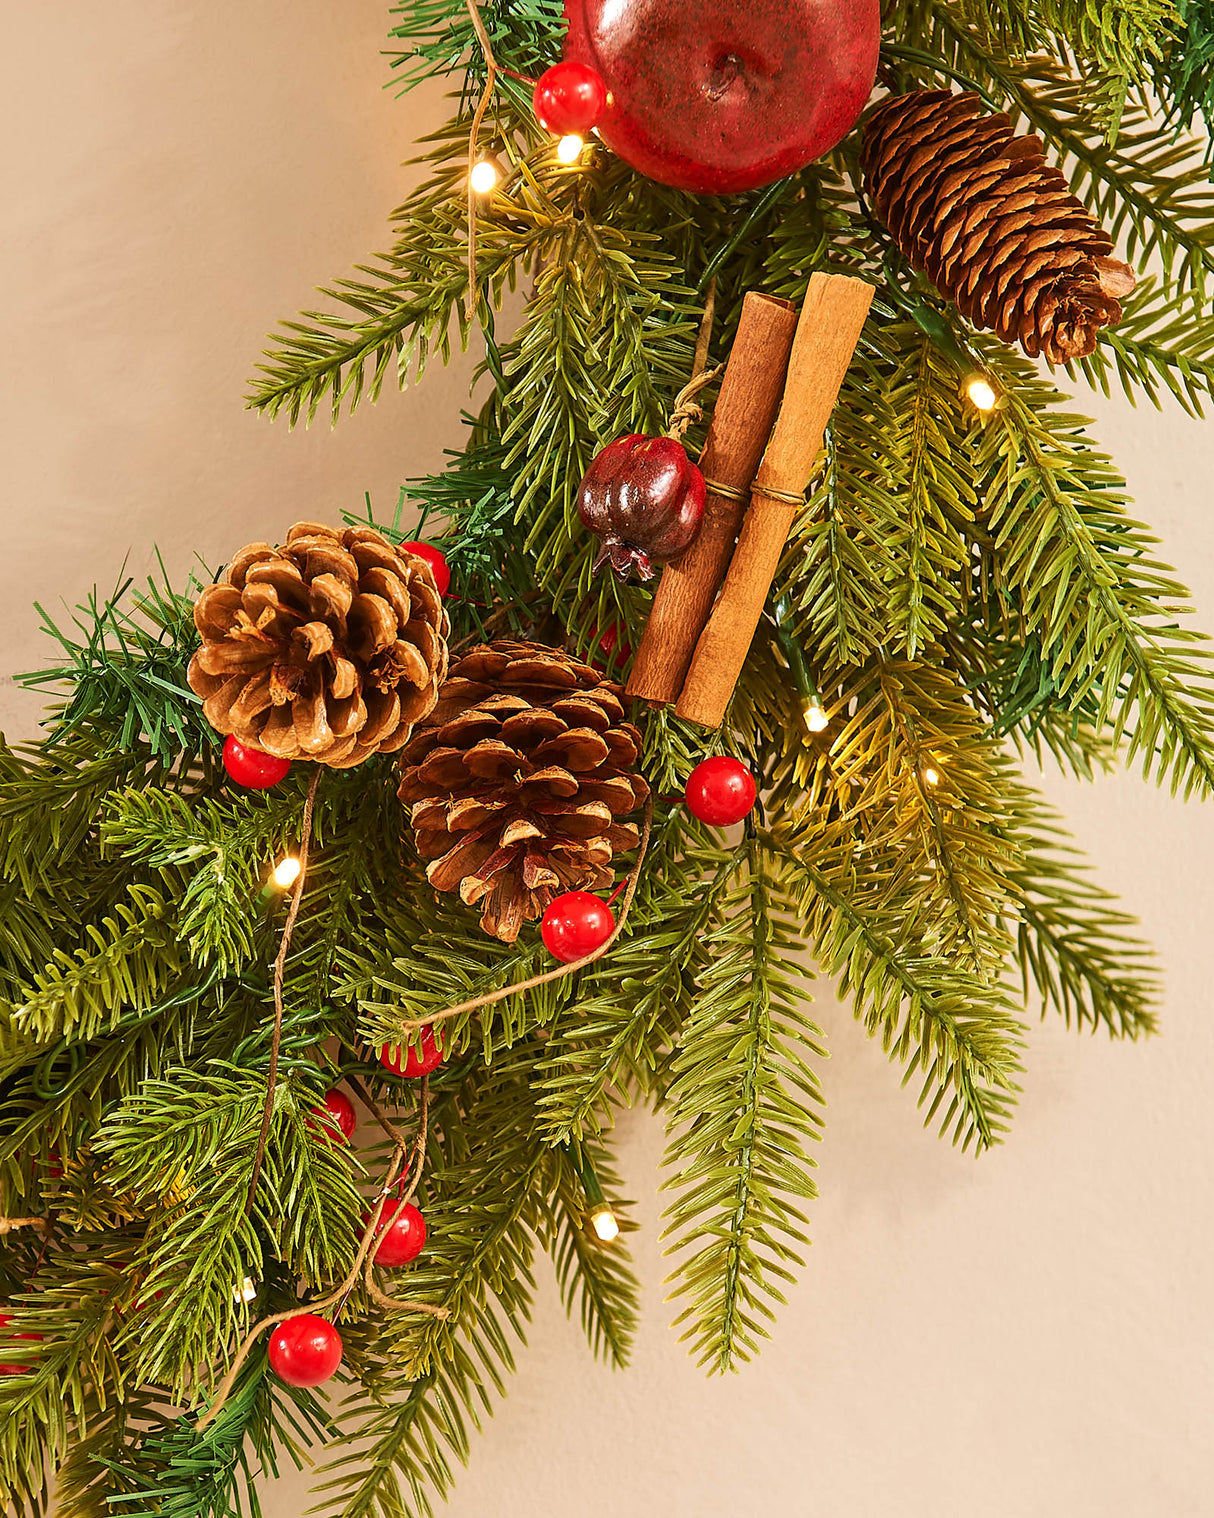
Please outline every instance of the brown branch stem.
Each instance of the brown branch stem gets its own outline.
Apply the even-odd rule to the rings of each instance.
[[[445,1318],[449,1316],[447,1308],[392,1298],[371,1285],[374,1245],[385,1203],[397,1181],[409,1147],[409,1139],[399,1133],[384,1182],[376,1198],[363,1231],[352,1267],[341,1283],[325,1296],[263,1318],[252,1327],[239,1347],[228,1370],[217,1386],[212,1402],[197,1421],[196,1428],[201,1432],[216,1418],[230,1395],[241,1368],[262,1333],[267,1329],[295,1317],[312,1314],[343,1305],[360,1276],[364,1275],[372,1296],[382,1306],[388,1306],[393,1310],[415,1312]],[[409,1201],[416,1191],[424,1161],[428,1127],[429,1081],[428,1076],[422,1080],[419,1105],[419,1124],[416,1138],[417,1152],[410,1188],[404,1200]]]
[[[477,217],[475,193],[471,184],[471,171],[477,160],[479,133],[496,86],[498,68],[491,42],[475,0],[464,0],[486,63],[486,79],[470,128],[468,154],[468,182],[466,187],[468,210],[467,288],[465,294],[465,318],[470,323],[475,319],[478,293],[476,266],[477,244]]]
[[[276,1088],[284,1012],[283,989],[286,960],[305,886],[314,808],[321,770],[317,764],[310,781],[303,813],[299,859],[300,868],[273,970],[274,1021],[264,1109],[246,1203],[246,1215],[251,1214],[266,1149]]]

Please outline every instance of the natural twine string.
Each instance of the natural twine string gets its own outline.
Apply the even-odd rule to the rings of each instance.
[[[241,1343],[227,1372],[218,1385],[210,1405],[197,1421],[196,1428],[200,1433],[217,1417],[230,1395],[240,1370],[264,1330],[296,1317],[317,1313],[335,1305],[339,1311],[362,1274],[368,1292],[378,1304],[392,1310],[419,1313],[446,1320],[450,1310],[440,1306],[397,1299],[380,1290],[373,1280],[374,1257],[372,1251],[385,1203],[398,1179],[410,1145],[408,1138],[387,1119],[378,1107],[358,1085],[356,1090],[388,1133],[394,1136],[394,1148],[385,1180],[377,1196],[362,1235],[352,1268],[341,1284],[325,1296],[259,1320]],[[415,1194],[424,1162],[428,1130],[429,1076],[421,1081],[416,1156],[413,1165],[410,1187],[401,1204],[409,1202]]]
[[[703,409],[694,398],[722,372],[724,365],[719,365],[710,370],[706,368],[715,314],[716,280],[715,275],[709,282],[693,360],[692,378],[676,397],[669,420],[667,434],[670,438],[681,441],[688,429],[702,418]]]
[[[264,1109],[245,1208],[246,1215],[251,1215],[266,1148],[276,1088],[284,1013],[283,985],[286,959],[304,891],[315,801],[321,770],[317,764],[310,781],[303,813],[299,859],[300,868],[273,970],[274,1021]]]
[[[410,1019],[401,1024],[402,1032],[408,1034],[477,1010],[560,979],[587,967],[607,954],[623,930],[637,889],[652,830],[653,796],[646,800],[641,836],[635,863],[629,875],[620,915],[613,931],[606,941],[591,953],[561,967],[510,985],[418,1019]]]
[[[478,295],[476,263],[477,247],[477,226],[476,193],[471,186],[471,171],[477,160],[479,133],[495,89],[499,69],[488,33],[475,0],[464,0],[486,63],[486,79],[472,122],[469,136],[467,181],[466,188],[468,211],[467,283],[465,297],[465,318],[470,323],[475,320]]]

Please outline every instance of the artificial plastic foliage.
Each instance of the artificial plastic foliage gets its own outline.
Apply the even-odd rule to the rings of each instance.
[[[666,1222],[681,1333],[710,1370],[737,1368],[768,1334],[810,1234],[827,1040],[807,1009],[811,964],[840,987],[937,1129],[977,1153],[1007,1136],[1022,1076],[1027,1007],[1126,1040],[1156,1027],[1157,973],[1128,916],[1095,882],[1020,765],[1055,762],[1083,777],[1120,761],[1192,797],[1214,790],[1214,680],[1183,589],[1130,509],[1123,480],[1053,376],[958,311],[864,189],[863,123],[823,157],[758,190],[700,197],[636,173],[596,137],[565,162],[533,111],[534,84],[565,52],[562,0],[401,0],[392,17],[397,80],[450,79],[458,113],[426,143],[425,177],[396,213],[391,246],[277,335],[252,399],[270,417],[341,416],[475,337],[490,386],[445,470],[406,486],[396,513],[240,555],[215,587],[154,585],[88,601],[31,684],[62,695],[36,744],[0,747],[0,1358],[0,1490],[13,1507],[70,1518],[209,1518],[256,1511],[261,1473],[313,1460],[319,1511],[344,1518],[421,1518],[449,1490],[472,1435],[505,1390],[548,1254],[565,1304],[608,1364],[626,1364],[639,1308],[611,1134],[616,1101],[644,1101],[668,1126]],[[1209,108],[1209,6],[1168,1],[890,0],[882,7],[879,93],[977,89],[1003,135],[1028,136],[1141,278],[1116,325],[1087,324],[1069,376],[1201,413],[1214,390],[1214,198],[1202,149],[1173,130]],[[745,305],[771,338],[824,273],[860,282],[873,301],[719,731],[621,696],[654,593],[592,570],[598,545],[576,511],[580,481],[613,438],[663,433],[680,392],[729,358]],[[325,1399],[274,1374],[270,1333],[304,1314],[332,1326],[342,1354]],[[229,781],[220,748],[234,709],[294,763],[265,790]],[[683,800],[704,760],[753,777],[721,832]],[[601,903],[569,963],[551,955],[535,917],[577,889]],[[425,1247],[410,1262],[382,1269],[374,1245],[406,1207],[425,1217]],[[499,167],[469,238],[470,143]],[[749,341],[746,396],[778,400],[784,381]],[[453,667],[433,712],[396,706],[381,684],[438,697],[448,614]],[[714,0],[713,37],[752,26],[755,7]],[[335,1089],[352,1101],[359,1126],[350,1143],[323,1113]],[[683,439],[693,458],[714,416],[714,379]],[[449,599],[412,549],[420,538],[451,567]],[[513,332],[498,312],[518,284],[531,295]],[[715,470],[742,507],[750,480]],[[1152,80],[1171,118],[1151,116]],[[895,154],[880,175],[915,171]]]

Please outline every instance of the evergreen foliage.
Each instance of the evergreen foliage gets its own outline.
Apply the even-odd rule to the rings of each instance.
[[[527,85],[503,73],[480,135],[503,177],[480,211],[473,322],[467,317],[467,132],[486,69],[464,0],[405,0],[393,10],[392,75],[402,89],[438,76],[455,82],[457,114],[423,144],[424,179],[393,215],[388,251],[322,291],[323,305],[277,332],[250,399],[267,417],[339,419],[475,339],[487,393],[445,470],[405,486],[390,520],[352,511],[398,540],[438,533],[456,579],[453,643],[505,630],[572,647],[619,674],[639,639],[652,592],[591,577],[592,546],[572,507],[577,481],[598,446],[621,432],[658,432],[689,372],[707,289],[716,282],[712,362],[725,357],[749,288],[800,301],[815,270],[857,273],[878,287],[870,318],[724,728],[710,736],[663,711],[639,712],[656,818],[625,931],[606,957],[564,978],[448,1020],[426,1100],[374,1058],[446,1008],[509,987],[551,965],[534,931],[509,947],[483,937],[474,912],[430,890],[410,843],[391,758],[322,774],[275,1044],[273,973],[287,906],[265,881],[304,827],[306,765],[264,795],[230,786],[184,671],[196,645],[191,598],[159,578],[79,607],[48,668],[23,678],[58,700],[38,743],[0,750],[0,1214],[19,1222],[0,1238],[0,1364],[24,1368],[0,1376],[0,1491],[17,1510],[47,1513],[49,1475],[65,1518],[257,1518],[260,1473],[317,1459],[317,1511],[346,1518],[408,1518],[431,1513],[510,1378],[545,1255],[596,1356],[626,1365],[639,1303],[625,1247],[596,1240],[585,1219],[602,1186],[627,1234],[611,1132],[620,1106],[643,1101],[667,1123],[667,1235],[681,1332],[709,1370],[735,1369],[759,1348],[801,1260],[825,1102],[824,1035],[804,1011],[811,958],[901,1069],[929,1123],[975,1153],[1001,1141],[1018,1093],[1029,1002],[1077,1027],[1135,1040],[1156,1026],[1157,973],[1129,918],[1096,883],[1015,761],[1051,759],[1081,777],[1122,761],[1189,798],[1214,789],[1214,680],[1183,589],[1129,509],[1124,482],[1051,378],[966,323],[904,261],[872,218],[856,179],[857,139],[776,186],[726,199],[696,198],[640,179],[596,143],[566,166],[532,119]],[[1200,145],[1178,134],[1214,110],[1214,10],[1189,0],[886,0],[882,81],[894,88],[970,83],[1032,132],[1147,277],[1073,378],[1201,415],[1214,393],[1214,195]],[[355,1274],[338,1307],[345,1358],[330,1402],[281,1386],[257,1343],[212,1421],[200,1423],[252,1322],[335,1292],[352,1270],[363,1216],[401,1146],[370,1131],[375,1109],[396,1133],[429,1129],[418,1193],[430,1240],[396,1294],[440,1313],[385,1307],[386,1273]],[[696,761],[719,750],[742,756],[761,778],[762,805],[738,837],[713,834],[675,801]],[[491,0],[482,15],[502,68],[530,77],[561,56],[561,0]],[[343,1079],[369,1103],[353,1149],[314,1110]],[[961,397],[972,370],[992,378],[1000,404],[985,420]],[[807,733],[800,711],[811,675],[831,720],[825,734]],[[517,329],[497,332],[502,303],[519,287],[530,293]]]

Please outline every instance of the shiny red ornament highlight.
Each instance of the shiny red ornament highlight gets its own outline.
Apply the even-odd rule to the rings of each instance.
[[[570,963],[586,956],[602,946],[610,937],[615,928],[615,918],[609,906],[591,893],[579,890],[565,893],[554,899],[545,911],[541,920],[541,937],[548,951],[561,963]]]
[[[342,1361],[342,1341],[335,1327],[325,1319],[311,1314],[299,1314],[277,1325],[270,1339],[268,1354],[271,1368],[280,1379],[288,1385],[299,1388],[316,1386],[330,1379]]]
[[[380,1267],[393,1268],[412,1262],[421,1252],[426,1242],[427,1230],[423,1215],[414,1204],[390,1200],[385,1203],[376,1231],[379,1242],[374,1249],[374,1263]],[[364,1230],[370,1222],[370,1213],[363,1217]]]
[[[291,767],[291,760],[268,754],[240,743],[233,735],[229,735],[223,744],[222,761],[226,772],[233,781],[244,788],[262,790],[271,788],[285,778]]]
[[[435,545],[419,541],[407,541],[399,544],[401,551],[409,553],[424,560],[431,567],[440,596],[446,596],[451,582],[450,568],[444,555]]]
[[[634,568],[642,580],[652,579],[655,564],[670,562],[685,551],[699,532],[706,503],[706,487],[703,474],[689,458],[682,443],[673,438],[633,435],[618,439],[599,451],[583,478],[577,497],[581,523],[602,540],[603,546],[594,564],[595,571],[608,562],[619,577],[626,580]]]
[[[587,134],[600,123],[607,105],[607,87],[600,72],[584,63],[566,61],[548,68],[537,82],[533,97],[533,107],[539,123],[554,135]]]
[[[444,1059],[443,1051],[437,1045],[432,1027],[428,1025],[421,1030],[419,1039],[405,1049],[388,1043],[382,1047],[380,1057],[381,1064],[392,1073],[409,1078],[418,1078],[432,1073]]]
[[[726,826],[739,822],[751,812],[757,799],[757,787],[751,771],[737,759],[727,756],[714,756],[703,761],[694,768],[686,786],[685,799],[689,809],[698,820],[713,826]]]

